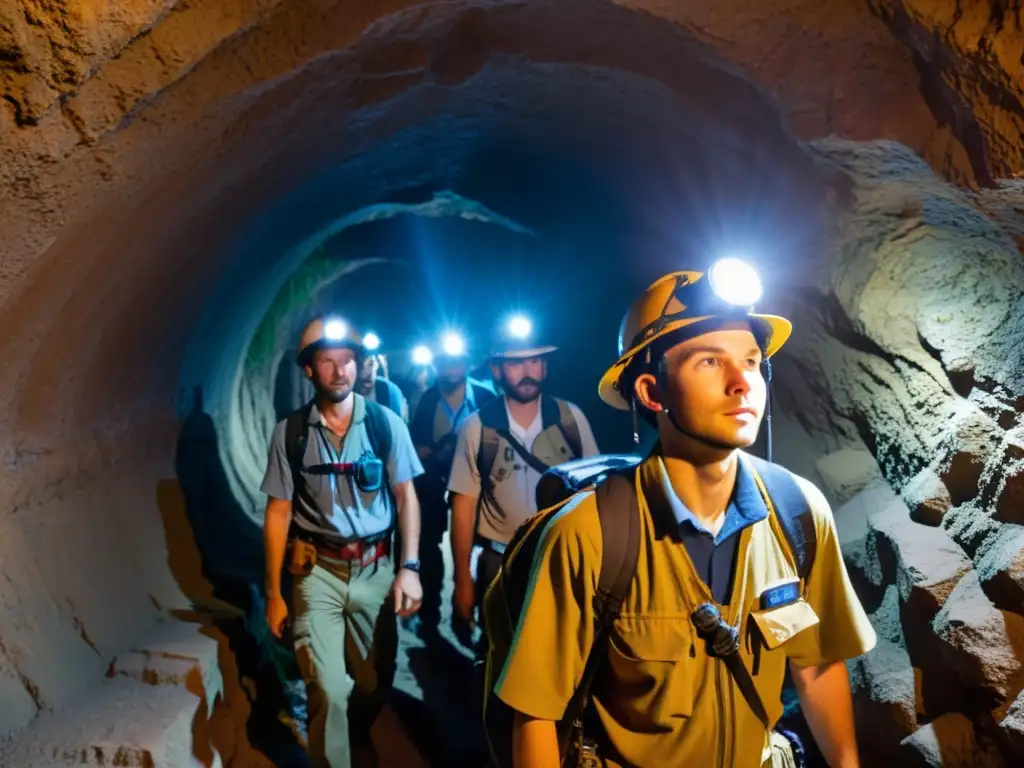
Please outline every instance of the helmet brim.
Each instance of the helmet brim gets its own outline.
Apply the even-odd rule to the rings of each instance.
[[[656,340],[691,325],[709,320],[715,319],[716,315],[707,315],[682,319],[668,324],[658,333],[635,345],[624,353],[620,357],[605,373],[600,381],[598,389],[600,398],[607,404],[619,410],[629,410],[629,403],[618,387],[622,374],[639,353],[648,347]],[[785,344],[792,332],[792,325],[790,321],[779,316],[760,314],[747,314],[738,319],[760,320],[769,327],[771,332],[767,347],[764,351],[766,358],[770,358]]]
[[[540,346],[519,350],[514,350],[492,353],[489,358],[496,361],[505,360],[519,360],[533,358],[547,355],[559,350],[557,346]]]

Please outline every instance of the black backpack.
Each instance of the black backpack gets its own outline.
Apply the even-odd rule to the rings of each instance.
[[[424,393],[414,412],[410,429],[415,447],[425,445],[431,449],[431,460],[424,463],[425,474],[417,477],[417,487],[419,493],[432,495],[443,494],[447,489],[447,483],[458,438],[458,431],[453,430],[444,435],[438,441],[433,441],[433,430],[437,407],[441,400],[440,391],[436,383]],[[477,411],[498,397],[486,387],[468,381],[467,386],[472,388],[472,392]]]
[[[383,405],[364,399],[365,410],[364,424],[373,453],[383,464],[383,487],[394,505],[393,490],[391,486],[388,465],[392,447],[392,435],[389,421]],[[313,401],[292,412],[286,419],[285,436],[286,454],[292,471],[295,493],[299,492],[301,471],[308,440],[308,423]]]
[[[639,512],[635,490],[636,470],[642,459],[635,455],[605,455],[585,458],[551,468],[542,477],[537,489],[538,508],[542,511],[519,528],[506,549],[500,573],[492,588],[501,590],[511,626],[516,626],[524,604],[535,552],[540,544],[546,521],[578,493],[595,488],[598,515],[602,533],[602,558],[596,594],[597,632],[579,684],[557,728],[563,756],[588,707],[590,687],[604,655],[610,628],[628,594],[637,566],[640,538]],[[806,579],[814,560],[817,542],[813,519],[805,496],[787,471],[756,457],[745,455],[763,482],[795,558],[800,578]],[[513,711],[492,693],[505,658],[493,659],[489,653],[487,661],[484,718],[492,760],[500,768],[511,768]]]
[[[416,441],[432,441],[432,434],[436,409],[441,399],[440,391],[436,384],[425,391],[417,406],[412,419],[411,431]],[[483,386],[467,382],[467,386],[472,387],[473,398],[476,405],[476,410],[479,410],[489,403],[497,399],[495,393]],[[458,437],[456,432],[451,432],[429,447],[436,451],[444,443]]]

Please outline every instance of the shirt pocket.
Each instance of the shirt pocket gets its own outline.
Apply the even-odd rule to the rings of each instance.
[[[811,605],[802,597],[795,601],[786,605],[766,610],[753,611],[750,616],[759,630],[765,646],[771,651],[776,650],[804,631],[819,624],[819,618]]]
[[[689,616],[624,615],[615,621],[609,641],[609,661],[612,696],[601,702],[624,728],[638,732],[669,732],[679,727],[678,719],[691,716],[693,708],[695,661],[689,654],[695,640]]]

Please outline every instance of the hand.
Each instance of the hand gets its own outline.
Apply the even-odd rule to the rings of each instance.
[[[473,611],[475,600],[475,583],[467,576],[464,580],[456,580],[453,596],[453,612],[451,626],[457,640],[467,648],[473,648],[473,636],[474,630]]]
[[[453,611],[456,616],[464,622],[471,624],[473,623],[473,613],[475,602],[475,585],[473,581],[467,578],[456,582],[453,595]]]
[[[419,609],[422,602],[423,592],[418,573],[402,567],[398,573],[393,584],[392,590],[394,595],[395,611],[400,617],[407,617],[416,613]]]
[[[267,600],[266,617],[267,623],[271,632],[276,638],[281,639],[284,633],[288,617],[288,608],[286,603],[281,595],[278,594],[273,596],[269,596]]]

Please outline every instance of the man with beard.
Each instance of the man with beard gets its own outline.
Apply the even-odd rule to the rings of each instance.
[[[448,524],[449,511],[447,493],[448,481],[459,432],[471,415],[497,397],[488,385],[469,377],[469,361],[465,342],[458,336],[450,333],[443,341],[434,362],[437,374],[437,382],[425,391],[415,410],[411,426],[412,439],[426,472],[415,480],[422,510],[421,559],[421,579],[424,591],[423,605],[415,619],[417,632],[423,640],[435,637],[440,620],[441,594],[444,577],[444,563],[440,546]]]
[[[412,480],[423,471],[401,417],[353,392],[359,365],[367,353],[358,335],[343,321],[318,318],[305,327],[297,361],[316,390],[315,398],[275,427],[262,489],[268,496],[264,527],[266,570],[267,623],[275,637],[284,638],[288,630],[289,608],[282,593],[282,572],[287,551],[292,584],[292,642],[308,695],[308,748],[313,765],[335,768],[377,765],[369,730],[382,705],[384,692],[393,677],[397,638],[396,615],[407,616],[417,611],[422,595],[418,576],[419,508]],[[403,541],[397,576],[392,562],[391,537],[396,517]]]
[[[552,466],[586,456],[597,455],[598,449],[589,423],[576,405],[542,394],[547,372],[547,358],[557,347],[539,345],[531,339],[530,325],[522,318],[516,318],[503,328],[490,361],[491,371],[503,394],[469,418],[460,433],[448,485],[452,498],[451,542],[454,570],[453,625],[461,640],[469,639],[474,607],[480,607],[487,587],[500,568],[503,551],[519,525],[537,512],[535,493],[541,475]],[[486,637],[477,646],[478,657],[486,651]],[[474,547],[477,554],[475,579],[471,563]]]
[[[828,765],[856,768],[858,762],[850,688],[845,661],[872,649],[876,635],[848,579],[829,503],[811,482],[743,451],[755,442],[767,402],[768,359],[784,345],[792,330],[788,319],[753,311],[762,290],[756,272],[742,262],[726,258],[707,271],[676,272],[652,284],[628,311],[620,329],[620,356],[600,381],[600,397],[614,408],[637,411],[656,427],[661,441],[637,468],[606,478],[596,492],[582,493],[534,520],[517,544],[486,602],[492,625],[493,693],[512,712],[510,752],[515,768],[554,768],[581,758],[561,754],[560,735],[595,764],[619,768],[674,765],[758,768],[795,764],[790,738],[775,727],[782,712],[781,693],[786,670],[791,673],[804,715]],[[616,603],[611,601],[606,574],[613,576]],[[567,734],[557,723],[578,724]],[[515,563],[524,552],[525,572]],[[500,626],[499,616],[514,617]]]

